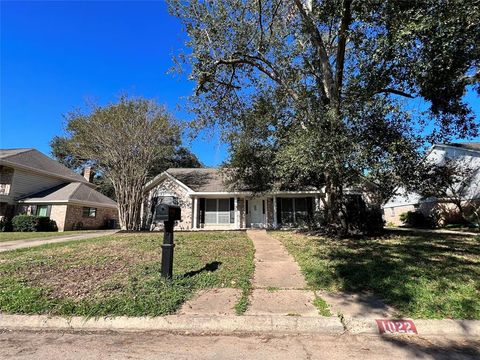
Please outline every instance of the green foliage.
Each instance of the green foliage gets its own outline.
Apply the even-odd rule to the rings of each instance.
[[[327,317],[332,316],[328,303],[320,297],[317,296],[313,302],[313,304],[318,310],[320,315],[323,316]]]
[[[446,141],[454,137],[464,138],[478,135],[478,124],[462,98],[469,85],[478,86],[478,72],[480,21],[480,4],[462,1],[426,0],[417,2],[387,1],[312,1],[306,2],[298,0],[287,2],[278,0],[256,1],[228,0],[224,1],[170,0],[170,12],[182,20],[189,38],[186,45],[189,49],[179,60],[186,63],[198,87],[191,99],[192,110],[197,114],[194,125],[198,127],[220,125],[231,146],[231,156],[226,166],[235,168],[232,181],[238,188],[250,187],[259,192],[275,189],[324,188],[328,195],[325,216],[328,225],[339,224],[343,228],[347,225],[341,211],[345,187],[373,187],[379,204],[391,196],[395,188],[400,185],[410,189],[415,183],[424,150],[429,141]],[[426,100],[427,109],[412,107],[412,97]]]
[[[48,217],[31,215],[16,215],[12,220],[13,231],[22,232],[31,232],[54,231],[58,231],[56,224],[56,222],[52,220]]]
[[[432,218],[425,215],[421,212],[417,211],[408,211],[408,212],[400,214],[400,221],[408,227],[417,228],[433,228],[435,223]]]
[[[11,219],[9,219],[5,217],[4,216],[1,220],[0,218],[0,232],[11,232],[13,229]]]

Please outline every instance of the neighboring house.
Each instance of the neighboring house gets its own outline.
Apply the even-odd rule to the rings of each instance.
[[[470,143],[438,144],[432,146],[426,155],[426,160],[434,163],[440,165],[444,164],[446,160],[453,160],[457,163],[465,165],[474,170],[472,178],[469,182],[468,187],[463,190],[464,196],[463,201],[470,204],[480,202],[480,142]],[[391,198],[383,207],[385,222],[401,226],[400,215],[409,211],[419,211],[427,215],[436,214],[438,219],[442,222],[458,217],[458,213],[454,205],[442,199],[430,198],[423,198],[420,194],[412,193],[406,193],[400,188],[396,195]]]
[[[156,224],[152,222],[155,206],[160,203],[175,203],[181,207],[182,219],[176,226],[180,229],[233,229],[256,228],[275,228],[283,226],[291,226],[300,222],[304,219],[313,214],[314,210],[321,207],[321,199],[324,195],[322,191],[313,190],[309,191],[283,191],[254,196],[251,192],[239,191],[229,191],[225,184],[221,170],[209,168],[172,168],[157,176],[146,185],[146,199],[142,207],[143,227],[153,230],[160,228],[163,224]]]
[[[85,177],[76,173],[54,160],[34,149],[5,149],[0,151],[0,218],[10,218],[17,214],[30,214],[42,216],[48,216],[55,221],[59,231],[70,230],[77,228],[94,229],[103,228],[118,220],[117,203],[95,190],[95,185],[89,182],[90,170],[85,171]]]

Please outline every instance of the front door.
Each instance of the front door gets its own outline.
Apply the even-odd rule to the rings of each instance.
[[[249,203],[250,223],[251,227],[258,228],[263,228],[265,224],[264,221],[264,200],[262,199],[250,199]]]

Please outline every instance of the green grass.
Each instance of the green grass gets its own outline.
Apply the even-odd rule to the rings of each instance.
[[[243,313],[247,308],[253,273],[253,245],[243,232],[200,232],[196,233],[175,233],[174,278],[166,282],[160,277],[162,235],[158,233],[140,234],[125,233],[82,241],[74,241],[0,253],[0,312],[29,314],[76,315],[91,317],[110,315],[143,316],[165,315],[173,313],[198,290],[216,287],[242,288],[242,296],[236,307],[237,313]]]
[[[431,318],[480,319],[480,238],[457,235],[397,232],[390,231],[383,238],[371,239],[334,239],[296,234],[289,232],[270,232],[271,235],[279,239],[300,265],[308,283],[312,288],[330,291],[344,290],[349,291],[370,290],[399,311],[401,315],[416,318]]]
[[[91,232],[93,231],[89,231],[84,230],[80,231],[76,231],[54,232],[0,232],[0,242],[19,240],[36,238],[47,237],[63,236],[67,236],[85,233]]]
[[[313,304],[318,310],[320,315],[328,317],[333,315],[332,314],[326,301],[319,297],[316,297],[314,301],[313,300]]]

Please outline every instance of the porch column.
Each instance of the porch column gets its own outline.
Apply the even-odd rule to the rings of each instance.
[[[317,194],[315,197],[315,211],[318,212],[320,211],[321,207],[320,199],[320,195]]]
[[[239,219],[238,202],[238,197],[234,197],[234,223],[235,229],[236,229],[240,228],[239,223]]]
[[[196,229],[197,227],[198,229],[198,199],[199,198],[195,197],[193,199],[193,215],[192,228]]]
[[[275,196],[273,196],[273,224],[274,228],[277,228],[278,224],[277,223],[277,197]]]
[[[265,226],[267,229],[269,224],[268,221],[268,197],[266,197],[265,200]]]

